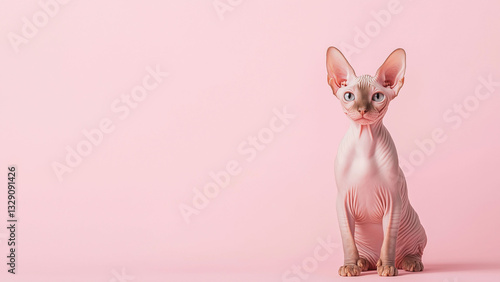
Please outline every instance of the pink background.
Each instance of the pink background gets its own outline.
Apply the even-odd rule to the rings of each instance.
[[[385,14],[393,1],[254,1],[220,0],[231,8],[219,17],[212,1],[73,1],[59,5],[59,9],[37,33],[15,49],[8,39],[11,32],[22,35],[23,20],[43,10],[37,1],[0,1],[0,98],[0,169],[4,171],[0,194],[1,226],[6,225],[7,166],[17,165],[18,224],[17,275],[7,274],[7,229],[0,228],[0,280],[5,281],[119,281],[115,274],[124,270],[132,281],[284,281],[281,275],[311,256],[321,237],[340,244],[334,205],[336,190],[332,164],[338,145],[349,124],[326,82],[325,55],[328,46],[337,46],[344,52],[358,74],[373,74],[390,52],[400,46],[407,51],[406,83],[384,119],[401,157],[413,166],[405,168],[411,201],[430,238],[424,256],[425,272],[415,274],[402,271],[399,279],[411,281],[497,281],[500,277],[499,133],[500,84],[491,88],[491,95],[483,101],[473,97],[482,77],[500,81],[499,4],[494,1],[451,2],[396,0],[397,11],[382,24],[375,21],[374,13]],[[182,204],[192,204],[194,186],[201,190],[211,179],[208,173],[222,171],[230,160],[237,161],[242,171],[187,224],[178,208]],[[93,129],[107,116],[116,126],[71,173],[66,173],[60,183],[52,167],[53,162],[65,163],[66,146],[74,147],[85,138],[81,131]],[[110,108],[113,101],[142,83],[148,65],[171,74],[122,121]],[[237,150],[242,142],[268,128],[276,110],[284,109],[295,116],[251,161]],[[344,257],[339,247],[309,275],[307,281],[342,280],[336,273]],[[432,137],[433,130],[441,128],[447,138],[424,155],[415,143]],[[447,122],[442,115],[465,101],[469,104],[463,118],[452,112]],[[360,45],[358,31],[368,28],[371,35]],[[372,271],[359,278],[367,280],[378,278]],[[358,48],[357,53],[348,52],[347,44]]]

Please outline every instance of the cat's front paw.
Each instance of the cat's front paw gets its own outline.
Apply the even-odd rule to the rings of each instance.
[[[353,264],[351,265],[344,265],[340,267],[338,272],[340,276],[358,276],[361,274],[361,270],[359,266]]]
[[[379,258],[379,260],[377,263],[377,271],[380,277],[381,276],[396,276],[398,275],[398,271],[395,265],[383,265],[381,260]]]

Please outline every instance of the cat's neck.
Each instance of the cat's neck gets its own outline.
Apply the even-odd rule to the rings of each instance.
[[[365,141],[376,141],[381,135],[386,130],[383,124],[382,119],[380,119],[372,124],[366,125],[362,125],[352,121],[349,128],[349,132],[354,140]]]

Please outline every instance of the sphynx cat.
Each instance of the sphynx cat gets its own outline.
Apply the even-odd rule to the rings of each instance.
[[[389,103],[396,97],[404,82],[406,53],[403,49],[397,49],[390,54],[374,76],[366,75],[358,76],[341,52],[336,47],[330,47],[327,52],[328,83],[339,100],[345,114],[350,120],[350,126],[339,146],[335,162],[335,174],[338,191],[337,198],[337,211],[344,252],[344,264],[337,273],[342,276],[357,276],[363,271],[376,269],[380,276],[396,276],[399,268],[408,271],[423,271],[422,257],[427,238],[418,216],[410,204],[404,175],[399,166],[396,148],[392,139],[382,120],[388,108]]]

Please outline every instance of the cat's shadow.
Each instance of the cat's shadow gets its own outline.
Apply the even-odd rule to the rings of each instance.
[[[486,263],[428,263],[424,265],[424,272],[410,272],[399,269],[398,272],[398,276],[411,275],[421,273],[433,273],[456,272],[484,271],[486,270],[490,271],[495,270],[500,270],[500,264]],[[376,270],[370,270],[365,272],[360,275],[370,275],[374,273],[376,274]]]
[[[486,263],[430,263],[424,264],[424,272],[432,272],[436,273],[441,272],[458,272],[471,271],[494,270],[500,270],[500,264],[489,263],[485,262]]]

